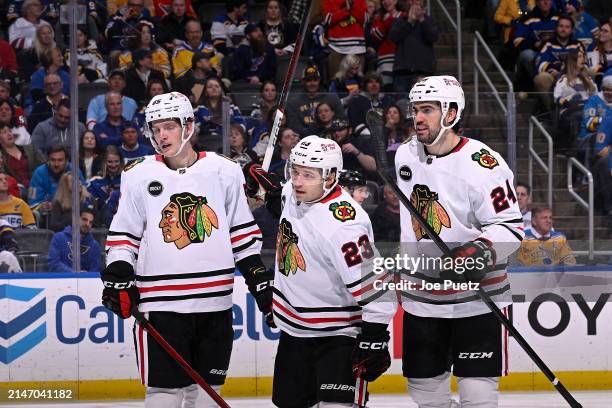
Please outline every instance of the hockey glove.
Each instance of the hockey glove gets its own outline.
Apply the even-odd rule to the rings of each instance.
[[[386,324],[364,322],[362,324],[362,332],[357,336],[355,346],[351,358],[353,372],[356,377],[361,378],[369,382],[374,381],[388,369],[391,363],[391,359],[389,351],[388,344],[390,338]]]
[[[256,301],[258,308],[264,315],[267,323],[269,327],[276,328],[273,318],[272,307],[272,301],[273,293],[272,289],[273,279],[273,272],[266,269],[259,255],[251,255],[237,262],[237,266],[244,277],[249,291]]]
[[[455,274],[462,274],[468,282],[473,282],[477,283],[481,281],[490,268],[495,265],[496,257],[495,253],[489,241],[477,239],[464,244],[451,250],[451,256],[453,260],[454,269],[453,270]],[[452,274],[447,273],[446,276],[453,280],[457,280],[457,276]]]
[[[244,167],[245,179],[246,183],[245,188],[246,195],[252,198],[256,197],[260,186],[266,191],[265,203],[267,208],[276,216],[280,216],[281,210],[281,195],[282,189],[281,178],[275,173],[267,172],[262,168],[260,164],[252,163]]]
[[[124,261],[116,261],[108,265],[101,274],[104,287],[102,295],[102,304],[123,319],[129,318],[133,307],[137,306],[139,299],[139,294],[134,282],[134,270],[132,265]]]

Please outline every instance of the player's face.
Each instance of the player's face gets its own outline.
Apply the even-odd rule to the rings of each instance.
[[[322,177],[322,173],[320,169],[296,165],[292,165],[290,171],[290,175],[292,183],[293,191],[298,202],[299,201],[311,201],[319,199],[323,194],[323,187],[324,181]]]
[[[552,211],[545,210],[537,214],[532,217],[532,222],[533,226],[539,233],[543,235],[547,234],[551,231],[552,227]]]
[[[522,186],[518,186],[516,189],[517,199],[520,210],[523,211],[526,209],[529,203],[529,196],[528,192],[526,188]]]
[[[360,187],[356,187],[353,191],[351,195],[354,200],[361,204],[368,198],[370,194],[368,189],[365,185]]]
[[[158,226],[162,229],[162,235],[165,243],[173,242],[178,240],[184,236],[184,229],[180,226],[179,219],[179,210],[177,205],[171,202],[162,210],[162,216]]]
[[[163,120],[156,123],[153,123],[151,127],[152,128],[153,136],[163,155],[168,156],[174,156],[178,151],[181,144],[182,128],[180,124],[173,120]]]
[[[425,144],[429,144],[433,142],[437,136],[440,130],[441,109],[436,103],[426,102],[415,103],[412,108],[412,113],[415,125],[416,133],[418,141]]]

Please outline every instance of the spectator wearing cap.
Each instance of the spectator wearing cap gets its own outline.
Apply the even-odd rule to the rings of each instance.
[[[24,228],[36,228],[35,219],[33,214],[26,202],[19,198],[10,195],[8,189],[7,175],[0,172],[0,219],[7,222],[11,228],[15,229]]]
[[[68,133],[68,128],[70,124],[71,111],[69,99],[64,99],[59,102],[57,109],[54,112],[52,117],[41,122],[37,125],[32,134],[32,143],[44,157],[48,149],[53,146],[64,146],[69,148],[71,143],[71,139]],[[79,122],[78,127],[78,134],[82,134],[85,130],[85,126]]]
[[[380,243],[384,242],[393,243],[398,243],[400,240],[400,204],[399,199],[391,187],[385,184],[383,191],[383,200],[375,209],[370,216],[374,235],[375,242]]]
[[[207,79],[212,76],[218,76],[219,74],[212,65],[211,58],[215,56],[211,49],[193,53],[192,60],[192,68],[179,78],[175,80],[174,87],[177,91],[189,97],[192,102],[193,103],[199,99],[201,95]]]
[[[81,264],[78,271],[74,271],[72,267],[73,252],[72,243],[72,225],[67,226],[63,231],[55,233],[49,246],[48,261],[48,268],[50,272],[96,272],[101,271],[101,257],[102,249],[100,245],[93,236],[91,231],[95,217],[95,213],[91,208],[83,207],[80,212],[80,228],[81,240],[79,248],[81,253],[80,258]]]
[[[174,76],[178,79],[186,73],[193,66],[192,62],[192,58],[195,52],[208,52],[215,53],[211,44],[203,41],[203,33],[201,25],[198,21],[190,20],[185,25],[185,41],[182,41],[174,50],[172,57],[172,67]],[[212,65],[220,70],[220,65],[222,56],[215,55],[211,60]]]
[[[139,106],[143,106],[148,99],[147,94],[147,85],[148,81],[154,79],[164,81],[165,79],[164,73],[153,68],[153,62],[151,50],[140,49],[133,52],[134,63],[132,67],[127,70],[125,74],[126,78],[126,88],[123,90],[125,95],[135,100]]]
[[[230,0],[226,2],[226,14],[216,16],[213,20],[211,27],[211,36],[215,50],[225,55],[231,54],[244,38],[245,35],[244,30],[248,22],[244,17],[247,13],[247,0]]]
[[[139,143],[139,132],[136,124],[128,122],[123,129],[122,134],[122,143],[119,147],[119,150],[124,160],[124,163],[147,155],[151,155],[155,153],[153,148],[148,145]]]
[[[438,29],[434,20],[427,14],[422,0],[409,0],[409,11],[394,20],[387,35],[397,46],[393,68],[393,88],[395,92],[408,92],[420,76],[432,75],[435,71],[435,56],[433,47],[438,38]]]
[[[134,100],[128,96],[122,95],[126,86],[125,72],[121,70],[114,70],[109,77],[109,92],[113,92],[117,93],[121,96],[122,114],[123,118],[128,121],[131,121],[138,110],[138,106]],[[87,113],[87,122],[86,124],[88,129],[93,129],[96,124],[102,122],[106,119],[108,113],[106,107],[106,94],[101,94],[94,97],[89,103]]]
[[[393,99],[381,92],[383,85],[383,79],[377,72],[369,72],[364,76],[363,83],[363,91],[356,95],[348,102],[347,109],[347,116],[350,124],[356,136],[365,135],[369,135],[369,130],[365,122],[367,112],[371,109],[375,109],[381,112],[385,109],[392,103]]]
[[[53,112],[58,106],[60,101],[68,98],[68,96],[62,92],[63,84],[60,76],[56,74],[48,74],[44,79],[44,83],[45,97],[34,104],[32,108],[31,112],[28,116],[28,125],[30,132],[33,132],[37,125],[41,122],[53,116]]]
[[[250,23],[245,27],[244,31],[246,38],[236,49],[232,59],[231,70],[232,74],[231,79],[237,81],[250,83],[255,85],[260,84],[265,81],[274,79],[276,74],[276,54],[272,46],[268,44],[260,27],[256,24]]]
[[[195,17],[188,14],[185,0],[171,0],[170,12],[162,17],[158,25],[159,33],[156,37],[156,40],[168,51],[172,52],[176,46],[186,39],[185,36],[185,28],[187,21],[196,20]]]
[[[15,136],[8,125],[0,125],[0,148],[3,158],[3,166],[7,174],[15,178],[19,183],[22,188],[27,189],[29,185],[32,174],[37,167],[44,162],[44,159],[35,146],[31,144],[20,146],[15,143]]]
[[[151,59],[151,69],[160,71],[164,74],[165,78],[169,78],[172,72],[171,68],[170,59],[167,51],[163,48],[157,45],[153,39],[154,26],[150,21],[144,20],[136,25],[137,34],[128,40],[128,47],[129,49],[119,55],[119,69],[127,70],[137,64],[137,58],[143,58],[143,52],[149,52]],[[128,77],[127,83],[129,87],[130,82]]]
[[[64,173],[59,180],[57,189],[52,202],[52,207],[49,218],[48,228],[56,232],[63,230],[67,226],[71,225],[72,219],[72,173]],[[93,209],[93,203],[92,198],[86,187],[79,182],[79,202],[81,206],[86,206]]]
[[[97,144],[101,150],[102,149],[109,145],[119,146],[122,142],[122,131],[123,129],[129,121],[126,121],[122,114],[122,97],[118,92],[112,91],[107,92],[105,97],[106,109],[108,113],[106,119],[94,126],[93,130],[96,135]]]
[[[27,49],[33,46],[34,41],[36,34],[36,29],[41,25],[50,25],[48,22],[40,18],[43,12],[43,6],[40,0],[24,0],[21,11],[22,17],[17,18],[10,26],[8,32],[10,45],[16,50]]]
[[[374,157],[374,153],[370,143],[364,142],[353,136],[349,122],[343,119],[333,121],[331,126],[328,130],[329,137],[337,143],[342,148],[343,164],[343,168],[347,170],[353,170],[362,171],[369,178],[374,178],[373,174],[376,170],[376,163]]]
[[[302,81],[305,92],[290,95],[286,106],[287,122],[287,126],[294,130],[301,135],[307,135],[307,129],[315,123],[315,110],[319,103],[323,102],[327,102],[339,116],[344,116],[341,100],[335,95],[320,92],[321,78],[320,72],[316,66],[312,65],[305,68],[302,74]]]
[[[117,51],[111,55],[120,53],[119,52],[128,48],[127,40],[133,36],[138,35],[135,28],[137,24],[143,20],[153,22],[150,16],[148,9],[144,7],[144,0],[128,0],[126,9],[121,9],[109,18],[105,30],[105,35],[110,43],[110,51]]]
[[[572,17],[575,23],[574,38],[580,42],[581,42],[586,51],[592,51],[595,47],[595,40],[599,35],[599,26],[597,20],[587,12],[584,9],[582,0],[567,0],[565,3],[565,13]]]

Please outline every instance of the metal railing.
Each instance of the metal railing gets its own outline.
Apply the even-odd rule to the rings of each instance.
[[[464,82],[463,81],[463,77],[462,54],[463,49],[461,25],[461,6],[459,0],[454,0],[456,8],[456,15],[454,19],[448,10],[441,0],[435,0],[453,28],[456,32],[457,38],[457,60],[458,64],[457,73],[457,78],[460,83]],[[430,16],[431,12],[431,0],[427,0],[427,12]]]
[[[550,134],[534,116],[531,116],[529,121],[528,144],[528,183],[533,189],[533,161],[534,159],[547,175],[547,205],[552,208],[553,194],[553,162],[553,140]],[[547,141],[547,162],[545,163],[533,147],[534,128],[537,127]]]
[[[508,165],[515,174],[517,169],[516,134],[516,107],[515,96],[512,82],[479,32],[474,31],[473,50],[474,78],[475,99],[474,97],[476,115],[480,114],[479,97],[479,77],[481,74],[489,86],[506,117],[508,150],[507,157]],[[508,92],[506,92],[506,103],[502,102],[501,94],[479,61],[479,45],[483,49],[490,59],[496,69],[501,75],[508,86]]]
[[[572,251],[577,255],[583,255],[588,254],[588,259],[593,260],[595,255],[594,246],[594,197],[593,178],[592,174],[584,165],[574,158],[570,157],[567,162],[567,187],[570,194],[581,206],[587,210],[588,214],[588,251]],[[588,181],[588,202],[585,201],[580,195],[576,193],[573,187],[573,170],[574,166],[586,176]]]

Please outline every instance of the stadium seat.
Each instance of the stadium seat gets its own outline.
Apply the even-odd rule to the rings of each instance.
[[[16,229],[15,234],[19,246],[19,250],[16,254],[22,265],[24,272],[47,272],[47,256],[50,243],[54,234],[53,231],[45,229],[38,229],[34,230],[28,229]]]

